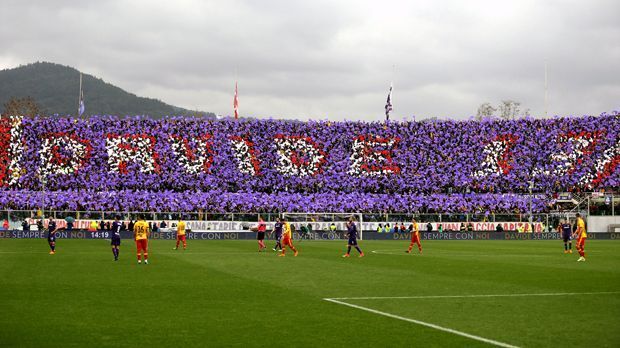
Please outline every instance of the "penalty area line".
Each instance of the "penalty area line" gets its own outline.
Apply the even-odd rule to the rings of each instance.
[[[323,300],[341,305],[342,305],[369,312],[375,314],[412,323],[445,332],[464,337],[474,340],[483,342],[500,347],[513,348],[519,348],[516,346],[506,343],[489,339],[449,328],[426,322],[414,319],[408,318],[385,312],[341,301],[334,298],[324,298]]]
[[[506,294],[484,294],[462,295],[439,295],[417,296],[402,296],[380,297],[347,297],[329,298],[332,300],[370,300],[393,299],[434,299],[457,298],[482,298],[505,297],[525,297],[548,296],[566,296],[589,295],[601,295],[620,294],[620,291],[614,291],[612,292],[589,292],[567,293],[528,293]]]
[[[443,257],[505,257],[509,257],[538,258],[548,257],[551,255],[531,254],[487,254],[467,253],[451,252],[433,251],[432,254],[426,254],[429,255]],[[381,255],[411,256],[409,255],[411,254],[405,253],[403,249],[396,250],[372,250],[371,253]],[[412,252],[413,255],[420,255],[413,251]]]

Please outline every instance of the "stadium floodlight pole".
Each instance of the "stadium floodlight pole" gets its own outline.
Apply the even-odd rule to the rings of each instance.
[[[79,87],[78,102],[78,106],[77,111],[78,117],[82,118],[81,117],[83,113],[83,100],[82,81],[82,72],[80,71]]]
[[[544,71],[544,95],[545,119],[549,118],[548,117],[548,82],[547,65],[547,61],[545,58]]]

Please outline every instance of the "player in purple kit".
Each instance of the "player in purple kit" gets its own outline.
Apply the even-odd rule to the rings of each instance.
[[[50,247],[51,251],[49,252],[50,256],[55,254],[55,247],[57,227],[55,222],[54,220],[50,218],[48,222],[48,243]]]
[[[111,242],[112,250],[114,257],[114,261],[118,261],[119,255],[119,249],[121,242],[120,232],[121,228],[121,223],[119,220],[119,216],[117,215],[112,225],[111,230]]]
[[[571,239],[572,231],[572,227],[568,221],[567,220],[562,222],[560,226],[562,237],[564,244],[564,253],[572,253],[572,243]]]
[[[350,217],[349,221],[347,223],[347,231],[348,239],[347,250],[346,254],[343,255],[343,257],[350,257],[350,251],[352,246],[356,247],[355,248],[359,253],[359,257],[364,257],[364,253],[362,251],[359,247],[357,241],[357,228],[353,218],[354,217]]]
[[[276,218],[276,224],[275,222],[273,232],[275,232],[275,236],[276,244],[273,249],[275,251],[282,251],[282,246],[281,242],[283,230],[283,223],[282,223],[280,218]]]

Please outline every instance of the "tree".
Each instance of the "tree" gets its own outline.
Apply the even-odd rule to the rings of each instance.
[[[521,110],[521,103],[513,100],[503,100],[500,105],[496,108],[487,102],[480,105],[477,112],[476,120],[480,120],[484,118],[491,117],[495,116],[495,112],[499,112],[498,117],[505,120],[509,120],[516,119],[520,117],[526,117],[530,116],[530,109]]]
[[[505,120],[510,120],[515,119],[519,116],[521,103],[513,100],[503,100],[498,108],[499,112],[499,117]]]
[[[492,106],[489,102],[488,102],[481,104],[477,111],[476,120],[482,120],[483,118],[487,118],[492,117],[497,109]]]
[[[521,103],[517,101],[511,100],[502,100],[502,102],[498,108],[499,112],[499,117],[505,120],[513,120],[519,118],[519,116],[524,116],[522,117],[530,116],[530,109],[521,110]]]
[[[31,97],[19,98],[13,97],[4,104],[4,110],[2,114],[5,116],[28,116],[32,117],[41,114],[41,110],[33,98]]]

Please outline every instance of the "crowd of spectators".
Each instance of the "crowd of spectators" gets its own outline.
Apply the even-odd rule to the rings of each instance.
[[[152,211],[267,212],[287,211],[360,212],[515,212],[529,210],[530,199],[535,212],[548,210],[555,192],[615,188],[620,184],[620,113],[593,116],[541,119],[414,122],[353,122],[257,120],[210,120],[182,117],[172,117],[158,120],[145,118],[94,117],[87,119],[59,118],[3,118],[0,123],[2,129],[0,159],[0,207],[7,209],[33,209],[43,205],[48,209],[69,210]]]

